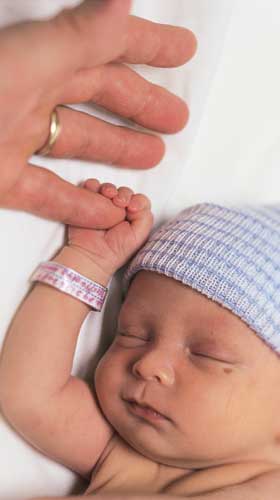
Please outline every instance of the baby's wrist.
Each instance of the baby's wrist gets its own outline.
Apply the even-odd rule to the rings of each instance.
[[[107,269],[107,267],[101,265],[94,261],[89,252],[81,248],[69,246],[64,246],[59,252],[52,260],[72,269],[78,272],[89,279],[102,285],[106,287],[110,279],[114,272],[114,270]]]

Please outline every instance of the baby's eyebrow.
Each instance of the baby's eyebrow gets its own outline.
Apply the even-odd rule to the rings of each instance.
[[[122,330],[134,332],[146,332],[150,329],[144,327],[140,322],[135,323],[135,316],[134,318],[132,314],[132,317],[127,318],[123,318],[119,316],[116,329],[121,331]]]
[[[208,329],[203,330],[194,337],[194,343],[198,343],[195,345],[200,345],[207,349],[219,350],[223,350],[227,353],[238,357],[243,356],[244,348],[242,338],[245,334],[244,332],[240,332],[234,331],[230,328],[224,327],[220,329],[218,328],[206,330]]]
[[[196,337],[190,339],[190,346],[194,347],[197,349],[201,348],[201,349],[217,351],[222,349],[228,351],[232,351],[232,347],[230,343],[220,338],[219,340],[215,338],[215,340],[212,336],[210,339],[207,335],[205,335]]]

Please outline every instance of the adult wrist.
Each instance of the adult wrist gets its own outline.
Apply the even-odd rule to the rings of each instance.
[[[59,252],[51,261],[56,262],[70,268],[91,280],[98,283],[103,286],[107,286],[113,273],[105,269],[96,263],[93,258],[91,258],[88,252],[76,247],[64,246]]]

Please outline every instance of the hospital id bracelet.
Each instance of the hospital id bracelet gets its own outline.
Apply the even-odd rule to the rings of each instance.
[[[76,271],[61,264],[53,261],[49,261],[40,264],[39,266],[32,276],[31,281],[37,281],[48,284],[65,293],[70,295],[92,307],[96,311],[100,312],[106,297],[108,289],[100,284],[90,280]]]

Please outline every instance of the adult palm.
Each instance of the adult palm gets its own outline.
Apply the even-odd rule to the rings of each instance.
[[[123,210],[117,207],[112,211],[108,201],[97,193],[92,193],[66,182],[48,169],[32,165],[29,160],[30,156],[44,145],[48,137],[51,113],[56,106],[63,129],[50,155],[59,158],[67,157],[102,161],[133,168],[148,168],[158,163],[164,154],[164,144],[159,137],[127,128],[114,126],[91,116],[59,105],[92,101],[123,117],[129,118],[142,126],[162,132],[172,133],[181,129],[186,123],[188,116],[188,108],[182,100],[161,87],[148,82],[123,63],[139,63],[168,67],[181,65],[195,53],[196,41],[194,35],[187,29],[158,24],[129,15],[130,0],[87,0],[75,9],[64,10],[55,17],[44,21],[28,22],[10,26],[0,31],[0,54],[2,75],[0,81],[0,120],[2,127],[0,138],[0,206],[27,211],[48,218],[79,226],[106,228],[118,223],[123,217]]]

